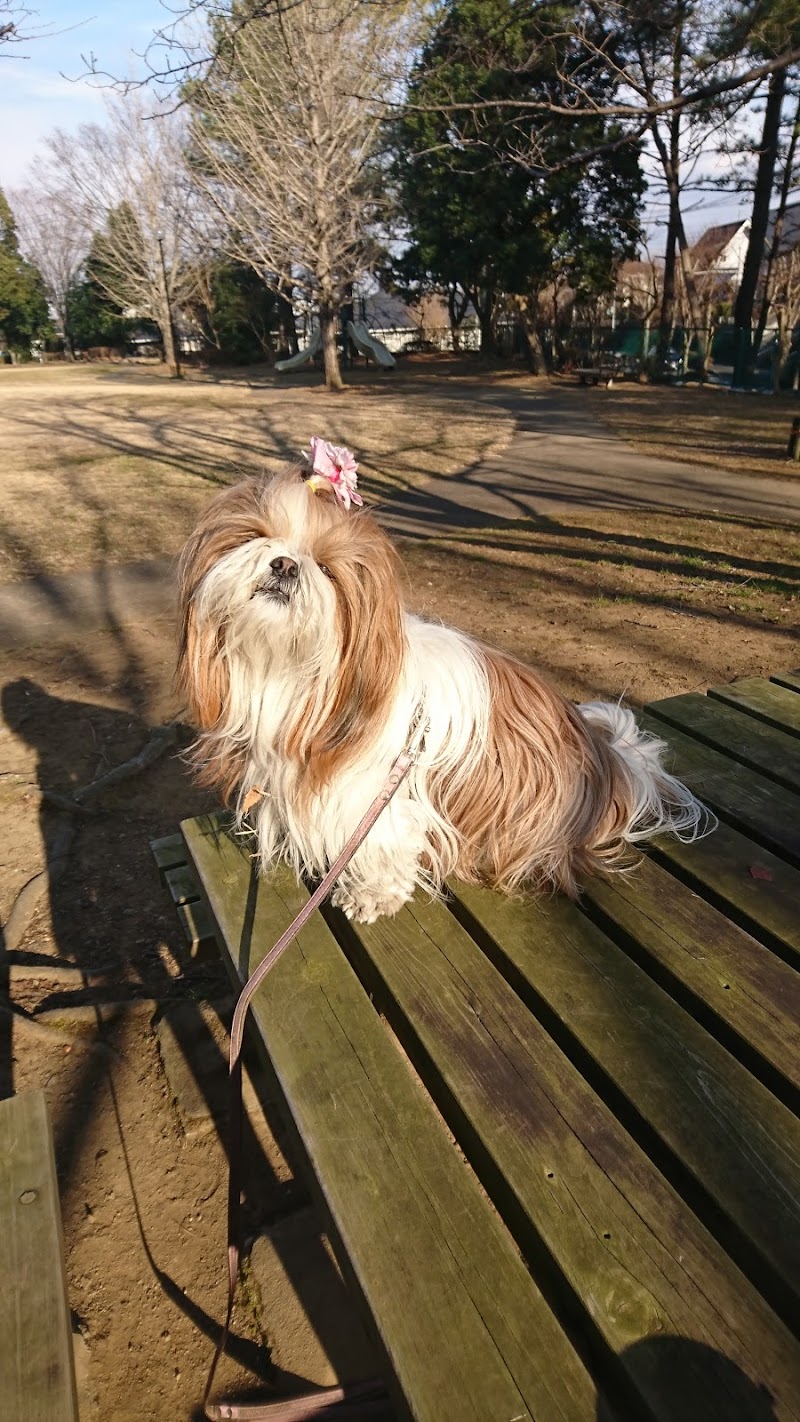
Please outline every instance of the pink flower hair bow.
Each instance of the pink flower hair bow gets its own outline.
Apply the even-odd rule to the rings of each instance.
[[[346,510],[350,510],[351,504],[362,507],[363,501],[357,490],[357,465],[353,454],[348,448],[336,446],[314,435],[310,440],[309,450],[303,452],[303,458],[312,471],[307,479],[309,486],[316,491],[328,485]]]

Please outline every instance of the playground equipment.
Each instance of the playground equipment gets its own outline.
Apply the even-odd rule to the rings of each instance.
[[[396,367],[396,359],[384,344],[370,333],[366,324],[362,321],[354,322],[350,320],[347,324],[347,333],[361,354],[374,360],[382,367],[387,369]]]
[[[276,362],[274,367],[278,372],[291,371],[299,369],[313,359],[319,352],[321,348],[321,329],[317,326],[313,328],[309,345],[289,358]]]

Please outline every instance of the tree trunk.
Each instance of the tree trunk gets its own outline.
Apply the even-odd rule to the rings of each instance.
[[[335,330],[335,313],[332,303],[326,302],[321,302],[319,308],[319,316],[325,381],[327,388],[334,390],[340,390],[344,388],[341,372]]]
[[[448,310],[451,332],[452,347],[454,352],[460,352],[460,326],[465,316],[468,303],[467,293],[460,299],[456,287],[452,286],[448,288]]]
[[[290,355],[297,354],[299,348],[293,307],[290,299],[283,291],[279,290],[277,296],[279,345],[281,349],[287,349]]]
[[[767,323],[771,301],[771,278],[775,263],[780,251],[785,215],[792,187],[795,154],[800,136],[800,102],[799,100],[787,149],[778,203],[764,278],[762,298],[757,326],[753,342],[753,357],[756,358],[760,349]]]
[[[546,373],[548,369],[548,363],[541,337],[535,318],[534,312],[535,308],[534,303],[535,299],[518,297],[513,298],[517,313],[517,317],[528,351],[528,355],[531,372],[535,374]]]
[[[163,249],[161,234],[157,238],[158,253],[157,266],[160,299],[158,317],[158,324],[161,336],[164,358],[173,377],[179,378],[181,374],[176,343]]]
[[[750,235],[734,312],[735,351],[733,377],[733,386],[743,386],[752,380],[755,355],[752,336],[754,302],[763,259],[769,218],[769,208],[778,156],[781,117],[787,82],[785,69],[779,69],[770,76],[753,198]]]
[[[160,328],[164,358],[172,377],[180,377],[180,371],[172,322],[170,316],[168,315],[163,317],[160,323]]]
[[[773,390],[776,395],[780,393],[780,378],[784,363],[788,356],[791,343],[791,336],[785,311],[778,312],[778,323],[776,337],[776,345],[773,364]]]

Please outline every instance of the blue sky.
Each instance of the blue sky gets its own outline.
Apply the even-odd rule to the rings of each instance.
[[[156,0],[30,0],[37,8],[27,27],[46,32],[24,44],[7,47],[0,61],[0,187],[23,186],[27,167],[45,135],[56,126],[69,130],[84,122],[102,119],[102,90],[80,78],[86,67],[80,56],[93,52],[100,68],[125,77],[144,72],[141,55],[155,29],[170,23],[170,13]]]
[[[24,186],[28,165],[48,132],[57,126],[69,130],[86,121],[103,121],[103,89],[81,77],[86,68],[81,56],[94,53],[98,67],[118,76],[132,77],[145,72],[141,56],[156,29],[168,26],[181,0],[168,0],[171,10],[157,0],[30,0],[38,9],[30,24],[47,32],[24,45],[8,47],[0,60],[0,188]],[[730,220],[743,213],[744,200],[731,195],[705,196],[702,209],[686,215],[690,236],[694,236],[711,224]],[[659,205],[646,201],[646,224],[652,229],[662,216]]]

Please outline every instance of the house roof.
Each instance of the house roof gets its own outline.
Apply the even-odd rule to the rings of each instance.
[[[394,330],[412,329],[419,325],[419,320],[414,318],[408,307],[397,297],[380,289],[366,297],[365,305],[366,311],[366,323],[371,329]]]
[[[719,257],[733,237],[737,235],[749,223],[749,219],[738,219],[738,220],[706,229],[694,245],[692,249],[692,254],[696,261],[698,257],[710,264]]]
[[[790,251],[800,243],[800,196],[788,203],[785,211],[780,240],[780,251]],[[769,252],[773,237],[775,225],[775,213],[771,214],[766,236],[766,247]]]

